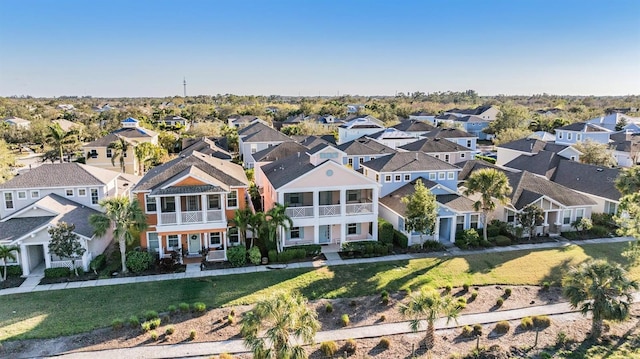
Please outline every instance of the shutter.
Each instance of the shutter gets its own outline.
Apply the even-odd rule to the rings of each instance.
[[[356,226],[356,234],[359,234],[357,235],[361,234],[361,223],[357,223]]]
[[[304,227],[299,227],[299,237],[300,239],[304,239]]]
[[[291,238],[291,230],[289,229],[285,231],[285,236],[286,240],[290,240]]]

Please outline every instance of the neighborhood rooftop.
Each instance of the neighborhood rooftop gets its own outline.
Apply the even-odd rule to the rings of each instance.
[[[60,187],[103,185],[108,183],[121,176],[118,172],[77,163],[58,163],[54,164],[43,164],[31,170],[19,175],[8,181],[0,185],[0,189],[23,188]]]
[[[421,152],[400,152],[381,157],[364,163],[361,165],[363,166],[377,172],[413,171],[436,170],[446,170],[459,169],[458,167]]]

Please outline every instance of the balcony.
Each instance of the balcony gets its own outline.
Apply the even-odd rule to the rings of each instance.
[[[322,217],[339,216],[341,213],[341,206],[338,204],[334,205],[320,205],[318,208],[319,212],[319,216]]]
[[[312,206],[301,206],[299,207],[290,207],[286,209],[286,214],[291,218],[307,218],[314,217],[314,207]]]
[[[159,225],[191,224],[210,223],[223,221],[223,215],[222,210],[208,210],[206,211],[189,211],[181,212],[179,217],[180,221],[178,221],[178,216],[176,212],[170,212],[160,213],[159,221]]]
[[[346,205],[346,215],[356,215],[371,214],[374,212],[373,209],[373,203],[369,202],[365,202],[367,203],[351,203]]]

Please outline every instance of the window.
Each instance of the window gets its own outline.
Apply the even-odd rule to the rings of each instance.
[[[6,209],[14,209],[13,195],[9,192],[5,192],[4,196],[5,206]]]
[[[302,238],[300,236],[301,234],[300,227],[291,227],[290,232],[290,238],[293,239],[298,239]]]
[[[358,223],[351,223],[347,224],[347,234],[350,235],[355,235],[360,234],[360,224]]]
[[[397,182],[401,182],[401,180],[402,176],[400,174],[396,174],[395,176],[394,174],[394,181]]]
[[[465,153],[461,152],[463,153],[460,153],[460,158],[465,158]]]
[[[512,211],[507,209],[507,223],[513,223],[515,220],[515,212]]]
[[[250,146],[250,150],[251,154],[253,154],[257,152],[257,145],[255,144],[251,144]]]
[[[201,210],[200,205],[200,198],[199,196],[195,196],[191,195],[193,196],[186,196],[185,199],[185,210],[189,212],[190,211],[199,211]]]
[[[365,163],[364,162],[364,157],[359,157],[358,160],[359,164]]]
[[[446,173],[444,172],[439,172],[438,175],[438,179],[440,180],[444,180],[446,175]]]
[[[17,194],[18,199],[26,199],[26,191],[19,191]]]
[[[405,182],[409,182],[411,179],[411,175],[409,174],[405,174],[404,176],[404,180]]]
[[[467,140],[466,143],[466,147],[468,148],[472,148],[472,142],[471,140]]]
[[[168,235],[167,238],[167,249],[170,250],[178,250],[180,245],[178,235]]]
[[[227,207],[230,208],[234,208],[238,207],[238,195],[237,190],[233,190],[228,194],[227,203]]]
[[[439,154],[435,154],[434,157],[438,159],[439,159]]]
[[[392,178],[392,176],[390,175],[385,175],[385,183],[387,183],[391,182]]]
[[[567,140],[572,140],[572,134],[573,133],[569,132],[567,134]]]
[[[464,229],[464,216],[457,216],[456,219],[456,231],[460,231]]]
[[[220,209],[220,196],[218,195],[208,195],[208,208],[209,210],[216,209]]]
[[[444,160],[445,162],[449,162],[450,160],[450,156],[449,154],[445,154],[445,158]]]
[[[174,197],[161,197],[161,211],[164,212],[168,212],[173,213],[171,212],[176,212],[175,199]]]
[[[352,167],[353,167],[353,158],[348,158],[348,165]]]
[[[146,208],[146,212],[150,213],[152,212],[156,212],[157,210],[157,208],[155,198],[150,198],[148,194],[145,194],[145,200]]]
[[[470,217],[470,228],[477,229],[480,227],[478,225],[479,221],[479,215],[475,214],[476,215],[472,214]]]
[[[148,232],[147,235],[148,240],[147,244],[147,248],[149,252],[153,252],[158,253],[160,250],[160,244],[158,236],[158,234],[153,232]]]
[[[32,199],[37,198],[39,198],[40,197],[39,190],[34,190],[33,192],[32,190],[30,194]]]
[[[559,139],[563,139],[563,131],[562,133],[561,131],[557,133]]]
[[[582,134],[578,133],[576,136],[576,140],[579,141],[583,140],[582,139]]]
[[[577,209],[576,212],[576,219],[574,220],[578,221],[581,220],[584,216],[584,209]]]
[[[563,215],[563,224],[567,225],[571,223],[571,210],[564,210]]]
[[[238,245],[240,244],[239,240],[239,236],[237,227],[231,227],[229,228],[228,229],[228,234],[229,244],[233,246],[234,245]]]
[[[606,213],[615,215],[617,211],[617,204],[612,202],[605,202],[605,211]]]
[[[436,178],[436,173],[429,173],[429,180],[435,180]]]
[[[66,189],[65,191],[65,195],[68,197],[73,197],[74,195],[74,190],[72,189]]]
[[[379,174],[376,174],[375,177],[375,181],[378,182],[380,181],[380,177]]]
[[[358,190],[347,190],[346,194],[347,198],[347,202],[358,202],[360,199],[360,191]]]
[[[284,200],[288,203],[288,205],[293,207],[297,207],[302,205],[300,193],[292,193],[288,194],[288,201]]]
[[[88,157],[94,158],[97,158],[98,156],[97,150],[93,149],[89,152]]]
[[[94,205],[98,204],[99,200],[98,195],[98,189],[90,189],[91,203]]]
[[[112,150],[111,148],[107,148],[106,151],[106,157],[108,158],[112,158]]]
[[[82,197],[86,197],[87,193],[86,194],[86,189],[82,188],[80,189],[78,189],[78,196]]]
[[[571,156],[570,159],[572,161],[576,161],[576,157],[575,156]]]
[[[450,180],[454,180],[455,176],[455,172],[448,172],[447,175],[447,179]]]
[[[221,233],[219,232],[211,232],[213,233],[209,233],[209,246],[214,248],[218,248],[222,247],[222,240]]]

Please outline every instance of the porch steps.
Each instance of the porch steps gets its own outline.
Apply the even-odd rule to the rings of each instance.
[[[337,252],[324,252],[323,250],[323,254],[325,255],[327,261],[342,261],[342,259]]]

